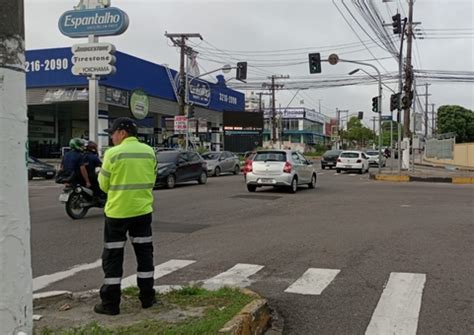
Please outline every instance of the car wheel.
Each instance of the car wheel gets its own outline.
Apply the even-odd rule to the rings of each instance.
[[[175,187],[176,181],[175,176],[172,174],[170,174],[166,179],[166,188],[171,189]]]
[[[201,184],[206,184],[207,182],[207,176],[206,172],[203,171],[200,176],[198,180],[198,183]]]
[[[361,168],[358,172],[360,173],[358,174],[363,174],[365,170],[366,169]]]
[[[220,175],[221,171],[219,167],[216,167],[214,172],[214,176],[218,177]]]
[[[234,169],[234,175],[238,175],[240,173],[240,169],[239,165],[236,165]]]
[[[325,170],[326,166],[322,165],[321,164],[321,169],[324,170]]]
[[[255,192],[257,187],[254,185],[247,185],[247,190],[250,192]]]
[[[340,169],[336,169],[336,173],[340,173],[342,171]]]
[[[28,180],[32,180],[33,178],[33,174],[31,170],[28,170]]]
[[[313,174],[311,180],[311,181],[308,185],[308,186],[310,189],[314,189],[316,187],[316,183],[317,179],[316,174]]]
[[[292,180],[289,190],[289,192],[293,194],[297,192],[298,186],[297,176],[296,178],[295,176]]]

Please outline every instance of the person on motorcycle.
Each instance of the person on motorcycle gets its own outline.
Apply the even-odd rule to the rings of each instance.
[[[99,186],[98,179],[96,172],[96,167],[101,167],[102,163],[98,155],[98,147],[96,143],[90,140],[85,147],[85,151],[82,157],[81,165],[80,166],[81,174],[85,182],[85,186],[93,191],[95,196],[101,195],[101,191]]]
[[[82,184],[82,180],[80,168],[81,164],[84,147],[84,140],[77,138],[72,138],[69,143],[70,150],[65,154],[61,163],[61,170],[63,175],[67,176],[68,183],[73,185],[78,184]]]

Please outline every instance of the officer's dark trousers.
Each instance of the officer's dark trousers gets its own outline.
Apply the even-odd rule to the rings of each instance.
[[[100,290],[100,295],[104,308],[115,309],[119,308],[121,293],[121,283],[123,272],[124,249],[126,242],[128,233],[134,249],[137,261],[137,285],[140,290],[139,298],[144,304],[149,303],[153,300],[155,295],[154,284],[154,269],[153,254],[152,231],[151,226],[152,216],[151,213],[146,215],[123,219],[105,218],[104,240],[105,242],[102,258],[102,265],[105,276],[104,282]]]

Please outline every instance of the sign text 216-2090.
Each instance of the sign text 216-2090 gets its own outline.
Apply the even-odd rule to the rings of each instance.
[[[56,59],[47,59],[42,61],[38,60],[26,61],[25,64],[25,71],[28,72],[51,71],[58,70],[63,70],[68,69],[69,64],[69,60],[66,58],[58,58]]]

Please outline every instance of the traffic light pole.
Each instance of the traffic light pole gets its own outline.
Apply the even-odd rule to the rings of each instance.
[[[382,142],[381,119],[382,111],[382,83],[380,71],[379,72],[378,68],[371,64],[357,61],[349,60],[344,60],[339,58],[336,62],[341,62],[357,64],[371,67],[372,68],[377,72],[378,80],[378,114],[379,112],[380,116],[378,119],[379,135],[378,147],[379,157],[378,172],[380,175],[381,171],[381,168],[382,156],[381,152]]]

